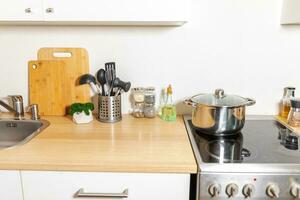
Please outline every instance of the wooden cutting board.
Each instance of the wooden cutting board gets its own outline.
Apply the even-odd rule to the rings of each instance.
[[[89,60],[87,51],[82,48],[41,48],[38,52],[38,61],[29,62],[29,70],[30,82],[29,87],[30,104],[35,103],[39,105],[41,115],[61,116],[67,114],[65,108],[76,102],[86,103],[91,101],[90,93],[90,89],[88,85],[78,85],[78,78],[84,74],[89,73]],[[32,65],[42,66],[38,70],[32,70]],[[37,83],[43,82],[47,82],[37,86]],[[47,90],[49,92],[43,92],[43,89]],[[62,72],[59,74],[56,72],[58,71]],[[48,68],[55,68],[53,69],[46,69]],[[58,88],[55,90],[52,88]]]
[[[86,103],[91,101],[90,91],[90,87],[87,85],[83,85],[79,86],[77,83],[80,76],[84,74],[89,73],[89,59],[88,52],[83,48],[41,48],[38,52],[38,60],[55,60],[64,61],[65,63],[66,71],[65,78],[68,79],[68,85],[66,86],[68,89],[68,93],[71,97],[68,102],[68,106],[76,102]]]
[[[47,115],[62,116],[66,114],[66,107],[70,101],[66,88],[68,85],[68,81],[65,77],[66,71],[66,63],[63,61],[29,61],[28,65],[29,77],[29,94],[30,104],[38,104],[39,108],[40,115]]]

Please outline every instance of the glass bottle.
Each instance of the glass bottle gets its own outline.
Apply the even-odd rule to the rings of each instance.
[[[291,99],[291,107],[288,117],[288,124],[294,127],[299,127],[300,125],[300,99],[298,98],[293,98],[295,99]]]
[[[287,118],[290,111],[291,105],[291,101],[290,103],[291,97],[292,99],[295,95],[295,88],[293,87],[286,87],[285,89],[284,87],[284,92],[283,97],[281,101],[280,112],[280,116],[284,118]]]
[[[162,106],[162,111],[161,118],[166,121],[176,121],[176,108],[172,98],[173,93],[171,85],[169,85],[169,87],[167,89],[167,96],[166,101],[163,107]]]

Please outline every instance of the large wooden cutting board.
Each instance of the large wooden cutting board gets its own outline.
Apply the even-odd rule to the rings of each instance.
[[[62,116],[66,114],[66,107],[70,101],[69,96],[65,93],[67,92],[66,88],[68,85],[68,81],[65,77],[66,71],[66,65],[64,61],[29,61],[28,65],[29,79],[29,94],[30,104],[38,104],[40,113],[42,115],[47,115]]]
[[[89,73],[89,59],[88,52],[83,48],[41,48],[38,52],[38,60],[57,60],[65,62],[65,77],[68,81],[66,88],[68,92],[68,95],[72,98],[68,98],[68,105],[77,102],[85,103],[91,101],[90,90],[89,85],[83,85],[79,86],[77,83],[80,76],[84,74]]]

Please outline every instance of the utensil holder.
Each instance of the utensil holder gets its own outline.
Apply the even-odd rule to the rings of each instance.
[[[121,106],[121,95],[116,96],[105,96],[99,95],[98,102],[98,120],[102,122],[108,123],[112,123],[120,121],[122,119]]]

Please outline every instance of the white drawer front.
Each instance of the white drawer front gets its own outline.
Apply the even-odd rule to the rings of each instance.
[[[19,171],[9,171],[1,170],[0,173],[0,199],[7,200],[21,200],[23,199],[22,192],[21,180]]]
[[[84,197],[76,198],[75,193],[82,188],[84,193],[96,193],[96,195],[101,195],[105,194],[109,195],[120,194],[126,189],[128,189],[128,198],[112,198],[110,199],[139,200],[165,200],[169,199],[176,200],[188,200],[189,196],[190,174],[149,174],[127,173],[100,173],[78,172],[33,172],[23,171],[22,174],[24,196],[25,200],[69,200],[104,199],[108,200],[111,198],[93,197]]]

